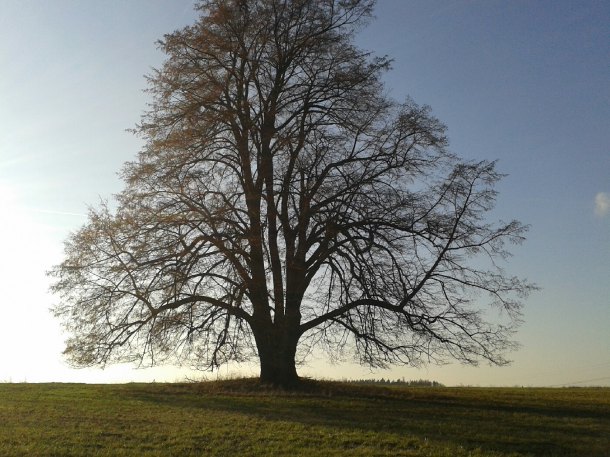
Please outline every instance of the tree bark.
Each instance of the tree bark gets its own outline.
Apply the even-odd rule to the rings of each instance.
[[[296,352],[298,341],[298,337],[295,332],[291,332],[286,328],[278,330],[276,324],[270,324],[266,330],[262,329],[255,333],[255,337],[260,361],[260,380],[262,383],[269,384],[275,387],[290,389],[296,387],[300,381],[296,369]]]

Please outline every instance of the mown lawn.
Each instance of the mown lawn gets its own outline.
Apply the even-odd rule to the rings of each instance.
[[[0,384],[0,456],[11,456],[363,456],[610,456],[610,389],[390,388],[312,382],[300,393],[274,392],[260,386],[253,379],[210,383],[98,385],[64,384]]]

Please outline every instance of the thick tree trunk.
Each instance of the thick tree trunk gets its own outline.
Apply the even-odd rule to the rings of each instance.
[[[300,381],[297,373],[295,360],[298,337],[286,331],[278,332],[274,325],[269,327],[268,331],[258,332],[255,335],[260,363],[260,381],[280,388],[289,389],[296,387]]]

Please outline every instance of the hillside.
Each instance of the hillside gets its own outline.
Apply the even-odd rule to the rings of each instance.
[[[309,381],[300,393],[272,391],[251,379],[208,383],[96,385],[68,384],[0,384],[0,455],[75,456],[95,455],[130,456],[367,456],[607,456],[610,448],[610,389],[579,388],[569,389],[383,387]]]

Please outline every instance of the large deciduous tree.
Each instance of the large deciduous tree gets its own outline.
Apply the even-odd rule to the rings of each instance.
[[[448,151],[444,127],[429,111],[410,100],[400,104],[385,96],[381,79],[390,62],[354,46],[353,34],[371,15],[373,0],[209,0],[199,2],[200,18],[194,25],[165,36],[159,45],[168,58],[149,78],[152,106],[135,130],[146,142],[137,159],[123,168],[125,187],[111,207],[105,204],[90,212],[88,222],[66,242],[65,260],[52,271],[60,303],[53,309],[71,335],[65,353],[74,364],[82,366],[122,361],[157,363],[171,356],[207,368],[259,355],[261,381],[290,387],[298,381],[296,364],[312,347],[326,348],[331,356],[351,352],[363,363],[375,367],[396,363],[438,362],[450,358],[473,364],[483,359],[501,365],[520,315],[521,300],[532,286],[503,272],[495,261],[508,255],[505,243],[522,241],[525,226],[516,221],[490,224],[485,219],[495,200],[494,184],[500,179],[493,162],[464,162]],[[505,313],[497,319],[487,315],[486,299]]]

